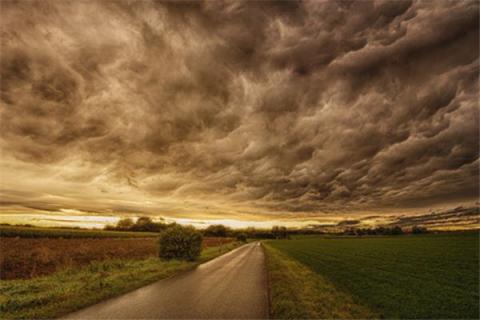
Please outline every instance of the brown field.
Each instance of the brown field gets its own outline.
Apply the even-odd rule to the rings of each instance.
[[[59,270],[87,264],[92,261],[111,259],[143,259],[152,256],[156,256],[158,251],[157,238],[135,238],[121,239],[117,238],[87,239],[17,238],[2,238],[0,240],[0,279],[24,279],[49,274]],[[204,247],[216,246],[233,241],[233,238],[204,238]]]

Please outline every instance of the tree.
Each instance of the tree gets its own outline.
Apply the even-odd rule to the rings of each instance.
[[[145,225],[153,223],[152,219],[150,217],[142,216],[143,217],[139,217],[136,222],[137,225]]]
[[[123,218],[125,219],[121,219],[117,222],[116,227],[121,230],[127,230],[131,228],[134,224],[133,220],[130,218]]]
[[[275,239],[284,239],[288,237],[288,232],[286,227],[282,226],[273,226],[271,232]]]
[[[366,234],[365,230],[360,228],[358,229],[356,229],[356,235],[358,236],[362,236]]]
[[[401,227],[397,226],[396,225],[393,229],[392,227],[391,234],[394,235],[400,235],[404,233]]]
[[[238,233],[236,237],[237,241],[246,242],[247,240],[247,235],[244,233]]]
[[[216,237],[227,237],[230,231],[230,229],[223,225],[219,224],[217,225],[211,225],[204,230],[204,234],[205,236]]]
[[[194,228],[190,226],[182,226],[177,224],[169,227],[162,232],[161,233],[159,239],[159,257],[168,260],[173,259],[188,260],[192,261],[198,258],[201,252],[202,242],[202,234]]]
[[[427,228],[419,226],[413,226],[412,229],[412,234],[420,234],[425,233],[427,232]]]
[[[244,229],[244,232],[247,236],[247,238],[257,238],[257,230],[253,227],[247,227],[245,231]]]
[[[139,217],[133,226],[131,227],[132,231],[156,232],[159,232],[165,229],[166,229],[166,225],[162,223],[158,222],[159,223],[153,222],[153,221],[150,217],[142,216],[144,217]]]

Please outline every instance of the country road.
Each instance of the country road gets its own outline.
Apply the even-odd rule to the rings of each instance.
[[[100,303],[63,317],[67,319],[110,319],[187,318],[191,319],[206,318],[226,319],[236,318],[261,319],[268,318],[268,308],[267,281],[264,254],[259,242],[245,245],[217,258],[199,266],[195,269],[175,277],[159,281],[118,297]]]

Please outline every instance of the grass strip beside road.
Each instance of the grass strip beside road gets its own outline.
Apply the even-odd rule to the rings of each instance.
[[[270,311],[272,319],[357,319],[376,318],[375,314],[367,308],[355,302],[351,296],[339,289],[326,279],[320,275],[314,272],[304,265],[282,253],[276,249],[269,245],[268,241],[263,243],[267,257],[267,267],[269,275]]]
[[[0,282],[0,319],[41,319],[58,317],[109,298],[128,292],[158,280],[163,279],[194,268],[198,265],[221,255],[237,247],[243,243],[234,242],[216,247],[209,247],[204,249],[198,261],[192,262],[174,260],[170,261],[163,261],[157,258],[150,258],[142,260],[130,260],[122,259],[93,262],[83,268],[74,268],[42,277],[25,280],[9,280]]]

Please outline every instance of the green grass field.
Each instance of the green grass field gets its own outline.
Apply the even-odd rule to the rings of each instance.
[[[340,292],[348,294],[354,303],[365,306],[379,317],[392,318],[459,318],[479,319],[479,236],[477,232],[452,234],[402,236],[392,237],[336,238],[308,238],[296,240],[282,240],[266,242],[269,259],[276,253],[277,257],[273,257],[273,261],[278,261],[278,253],[300,264],[301,268],[308,268],[324,282],[334,285]],[[284,288],[286,281],[279,277],[278,282],[271,283],[271,290],[297,292],[299,286]],[[269,262],[269,272],[278,271],[279,267]],[[289,273],[283,267],[284,279]],[[276,316],[281,317],[286,315],[279,312]],[[295,314],[285,316],[294,319]]]
[[[136,232],[114,231],[79,229],[66,229],[56,228],[34,227],[12,226],[0,226],[0,237],[11,237],[34,238],[113,238],[136,237],[153,237],[158,236],[158,233],[148,232]]]

